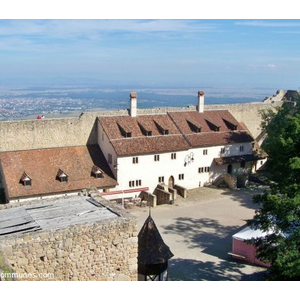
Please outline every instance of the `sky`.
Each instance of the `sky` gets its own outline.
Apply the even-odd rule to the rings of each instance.
[[[300,83],[300,20],[283,19],[0,19],[0,85],[11,84],[77,84],[132,85],[183,87],[188,86],[233,86],[264,87],[279,89],[299,89]]]

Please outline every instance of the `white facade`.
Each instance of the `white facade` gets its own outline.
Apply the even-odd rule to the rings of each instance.
[[[162,153],[156,153],[134,156],[118,157],[107,136],[103,129],[99,123],[98,130],[98,143],[112,171],[118,182],[118,186],[110,191],[120,191],[120,194],[111,195],[109,198],[120,197],[121,191],[126,191],[126,196],[138,196],[139,192],[137,190],[141,188],[147,188],[151,194],[159,183],[179,185],[188,189],[193,189],[206,184],[211,183],[221,175],[228,172],[228,165],[216,165],[214,159],[218,157],[224,157],[252,154],[252,143],[245,143],[190,149],[186,151],[182,151]],[[236,163],[232,164],[232,172],[235,173],[251,167],[250,162],[246,162],[242,169],[240,163]],[[129,190],[133,190],[132,194]]]
[[[253,161],[245,161],[246,157],[240,159],[239,156],[253,155],[253,139],[248,131],[236,121],[228,111],[204,112],[204,91],[198,91],[198,102],[197,113],[191,112],[182,112],[167,114],[165,118],[158,119],[159,115],[137,116],[137,93],[130,93],[130,107],[129,116],[123,116],[123,120],[118,116],[110,116],[110,119],[98,121],[98,143],[118,183],[117,187],[111,190],[110,198],[126,194],[132,196],[138,195],[140,190],[145,189],[152,194],[159,183],[163,183],[169,186],[179,185],[187,189],[191,189],[210,184],[226,173],[237,175],[259,168],[257,164],[253,166]],[[163,141],[157,139],[169,134],[170,128],[174,135],[173,145],[170,139]],[[232,159],[220,160],[214,160],[223,157],[233,157]],[[172,146],[167,148],[164,142],[169,141]],[[160,129],[158,134],[156,126],[163,127],[164,131]],[[178,136],[185,137],[178,143]],[[138,155],[132,155],[128,153],[142,153]],[[171,149],[182,149],[175,151],[167,151]],[[204,147],[197,145],[207,145],[215,145]],[[123,133],[119,130],[123,126]],[[135,145],[139,149],[135,152]],[[121,144],[124,140],[124,148]],[[157,149],[158,153],[152,153]],[[114,150],[113,144],[117,147]],[[252,160],[248,156],[247,160]],[[141,145],[146,147],[138,147]]]
[[[205,185],[206,183],[210,183],[222,174],[227,173],[227,165],[217,166],[213,159],[217,157],[243,155],[252,153],[252,144],[245,144],[228,145],[224,147],[220,146],[192,149],[185,151],[153,154],[125,157],[121,157],[117,159],[118,169],[117,171],[118,177],[117,179],[121,189],[127,189],[139,187],[149,187],[149,191],[153,192],[155,188],[160,181],[168,185],[170,180],[174,184],[190,189]],[[240,163],[235,163],[232,167],[233,172],[240,168]],[[221,153],[221,148],[225,148],[225,153]],[[242,146],[243,151],[240,151],[240,146]],[[245,165],[245,168],[250,166]]]
[[[102,151],[106,159],[113,174],[117,180],[118,182],[117,163],[117,155],[114,149],[111,144],[107,135],[102,128],[98,122],[98,144]]]

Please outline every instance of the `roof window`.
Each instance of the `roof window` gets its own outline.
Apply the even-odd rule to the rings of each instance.
[[[148,129],[140,123],[138,121],[138,124],[140,128],[141,132],[142,130],[143,135],[148,136],[152,136],[152,131]]]
[[[67,183],[68,181],[68,175],[65,173],[60,169],[59,169],[57,174],[56,179],[60,181],[60,182]]]
[[[163,125],[159,124],[155,121],[154,121],[156,126],[158,129],[160,133],[160,134],[165,135],[169,135],[169,129],[165,128]]]
[[[103,171],[98,167],[94,165],[91,172],[93,174],[91,175],[98,179],[103,177]]]
[[[127,128],[124,127],[126,126],[123,126],[118,123],[117,124],[119,129],[123,137],[124,136],[126,138],[130,138],[132,137],[132,133],[131,129]]]
[[[220,126],[213,123],[211,121],[205,120],[210,129],[211,130],[216,132],[220,131]]]
[[[237,130],[237,124],[235,124],[225,119],[223,119],[224,123],[226,124],[227,128],[233,131]]]
[[[32,183],[32,179],[28,176],[26,172],[24,172],[20,180],[21,183],[26,187],[30,187]]]
[[[200,133],[202,128],[200,125],[198,125],[191,121],[187,120],[186,120],[191,130],[192,131],[196,133]]]

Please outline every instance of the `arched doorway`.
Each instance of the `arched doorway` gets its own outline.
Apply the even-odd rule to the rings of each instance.
[[[172,188],[174,187],[174,177],[172,176],[171,175],[168,182],[168,186]]]
[[[227,173],[230,174],[232,173],[232,166],[230,163],[227,168]]]

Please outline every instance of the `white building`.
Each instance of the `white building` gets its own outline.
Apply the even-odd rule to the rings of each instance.
[[[229,112],[224,110],[204,111],[204,92],[199,90],[197,110],[138,115],[137,104],[137,95],[134,91],[130,95],[130,106],[129,115],[117,116],[98,116],[98,143],[119,185],[108,193],[102,193],[108,198],[115,198],[125,193],[129,196],[138,195],[140,191],[145,190],[152,193],[160,182],[172,187],[177,185],[190,189],[214,182],[221,176],[227,173],[236,175],[241,174],[256,167],[256,162],[261,159],[254,151],[255,142],[252,136],[244,124],[237,121]]]
[[[13,201],[31,200],[64,195],[77,194],[86,189],[97,188],[103,196],[109,199],[137,196],[143,191],[153,193],[159,183],[165,185],[167,192],[175,193],[173,188],[182,190],[195,188],[220,181],[225,174],[237,175],[252,170],[256,170],[264,158],[257,154],[256,144],[252,136],[244,124],[238,122],[227,110],[218,110],[204,111],[204,92],[199,91],[197,109],[172,111],[161,113],[149,114],[150,110],[137,110],[137,93],[130,93],[130,114],[122,115],[105,115],[97,117],[97,124],[98,144],[1,152],[0,157],[0,176],[4,189],[6,202]]]

